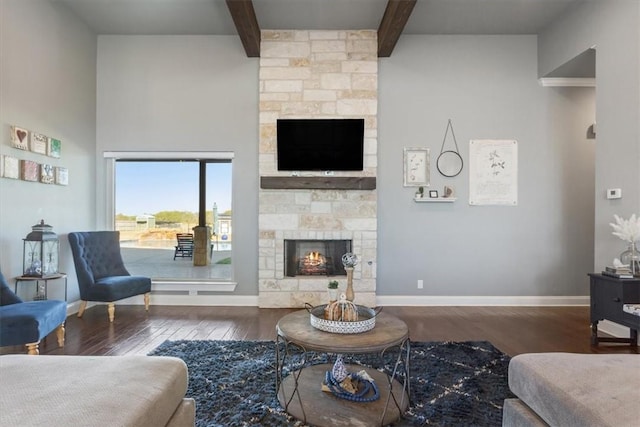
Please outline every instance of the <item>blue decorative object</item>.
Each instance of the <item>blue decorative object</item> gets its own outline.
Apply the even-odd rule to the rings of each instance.
[[[342,382],[348,376],[348,372],[344,363],[342,354],[339,354],[336,359],[333,366],[331,371],[332,377],[336,379],[338,382]]]
[[[331,372],[327,371],[325,377],[325,383],[329,388],[333,395],[342,399],[357,402],[372,402],[380,398],[379,389],[373,380],[370,380],[358,374],[353,373],[348,375],[352,381],[355,381],[363,385],[361,390],[354,393],[349,392],[342,387],[340,383],[342,382],[333,377]],[[373,394],[369,395],[371,391]]]
[[[23,302],[9,287],[2,273],[0,271],[0,346],[27,345],[29,354],[39,354],[39,342],[57,328],[59,346],[64,346],[64,323],[66,319],[66,302],[57,300],[35,301]]]

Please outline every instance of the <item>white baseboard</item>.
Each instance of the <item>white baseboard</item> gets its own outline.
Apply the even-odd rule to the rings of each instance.
[[[150,305],[185,306],[258,306],[258,296],[219,295],[215,294],[205,295],[199,294],[195,295],[189,294],[155,294],[153,291],[150,297]],[[119,305],[144,305],[143,295],[136,296],[116,301],[116,307]],[[77,313],[79,306],[79,302],[68,304],[68,313]],[[100,304],[105,304],[107,303],[88,303],[87,308]]]
[[[589,305],[589,296],[490,296],[426,296],[422,297],[410,296],[378,296],[375,303],[379,306],[584,306]],[[150,301],[152,305],[197,306],[247,306],[251,307],[258,306],[258,296],[210,295],[167,295],[161,294],[157,295],[152,293]],[[629,337],[629,329],[612,322],[604,321],[599,323],[598,330],[615,337]],[[142,295],[118,301],[116,305],[144,305]],[[80,301],[76,301],[68,304],[67,309],[67,315],[78,313]],[[87,308],[101,303],[89,302]]]
[[[421,296],[376,296],[376,305],[381,306],[588,306],[590,302],[589,296]],[[234,306],[258,306],[258,296],[240,296],[224,294],[209,294],[197,293],[173,294],[169,292],[157,292],[153,291],[151,297],[151,304],[161,305]],[[139,295],[116,302],[122,305],[143,305],[143,297]]]
[[[590,296],[377,296],[376,301],[377,305],[382,306],[585,306],[590,304]]]

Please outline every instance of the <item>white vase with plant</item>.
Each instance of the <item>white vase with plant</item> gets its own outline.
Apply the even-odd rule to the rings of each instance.
[[[338,297],[339,289],[339,285],[338,281],[334,280],[333,280],[329,282],[327,287],[328,289],[329,302],[331,303],[337,301]]]
[[[630,218],[626,220],[614,214],[615,223],[610,223],[610,225],[614,230],[612,234],[627,242],[629,246],[628,250],[622,253],[619,260],[624,264],[628,265],[631,272],[634,276],[640,275],[640,255],[638,252],[638,241],[640,241],[640,216],[636,216],[636,214],[632,214]]]

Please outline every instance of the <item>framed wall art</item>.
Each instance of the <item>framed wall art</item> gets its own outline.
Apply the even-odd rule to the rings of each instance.
[[[49,138],[45,135],[34,132],[31,132],[30,139],[30,145],[31,151],[39,154],[46,155],[48,148],[48,142]]]
[[[22,180],[27,181],[38,182],[40,178],[39,173],[39,164],[36,162],[28,160],[21,160],[22,164]]]
[[[42,164],[40,168],[41,173],[40,176],[40,182],[47,184],[53,184],[55,176],[54,175],[54,166],[49,164]]]
[[[55,170],[55,183],[58,185],[68,185],[68,168],[64,167],[56,167]]]
[[[23,150],[29,150],[29,140],[28,135],[29,137],[29,131],[25,129],[15,126],[11,126],[11,143],[12,147],[17,148]]]
[[[48,145],[48,149],[47,153],[50,157],[59,158],[61,157],[61,141],[57,139],[51,138],[49,138]]]
[[[20,179],[20,173],[19,160],[13,156],[3,155],[3,165],[2,176],[6,178],[15,179]]]
[[[494,205],[517,206],[518,202],[518,144],[516,140],[470,140],[469,196],[469,204],[477,206],[484,205]]]
[[[430,186],[430,150],[427,148],[404,148],[404,187],[419,186]]]

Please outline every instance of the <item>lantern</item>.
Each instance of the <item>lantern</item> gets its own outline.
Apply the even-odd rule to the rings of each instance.
[[[52,230],[52,226],[45,224],[44,219],[38,224],[32,226],[32,231],[23,239],[24,243],[23,252],[23,272],[24,276],[44,278],[54,276],[58,274],[59,253],[59,242],[58,237]]]

